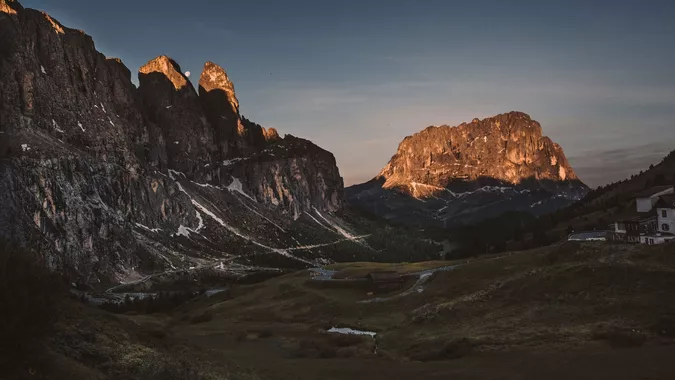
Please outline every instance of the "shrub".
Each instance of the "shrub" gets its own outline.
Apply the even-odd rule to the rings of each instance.
[[[301,340],[297,348],[294,352],[295,357],[334,358],[338,356],[338,350],[324,341],[318,340]]]
[[[567,241],[557,247],[551,249],[551,250],[546,256],[546,261],[551,264],[561,261],[572,261],[581,248],[581,243],[577,241]]]
[[[152,357],[142,361],[142,365],[138,370],[141,379],[150,380],[201,380],[207,378],[196,364],[184,358],[168,357],[161,354],[155,354]]]
[[[448,341],[444,344],[437,341],[427,343],[420,346],[414,346],[410,355],[411,359],[421,361],[434,361],[458,359],[468,355],[473,352],[475,345],[470,339],[464,338]]]
[[[193,324],[196,324],[208,322],[212,320],[213,319],[213,315],[209,312],[205,312],[203,313],[195,316],[191,318],[190,322]]]
[[[642,346],[646,340],[646,335],[636,330],[620,329],[613,329],[609,330],[599,331],[593,334],[594,339],[606,341],[608,343],[613,347],[618,348],[628,348]]]
[[[335,334],[330,337],[330,341],[332,345],[339,347],[347,347],[357,345],[364,341],[364,337],[359,335],[347,334]]]
[[[13,367],[24,365],[31,361],[40,361],[36,356],[44,342],[51,334],[58,316],[58,305],[65,294],[65,288],[60,278],[49,270],[43,258],[36,254],[19,248],[5,241],[0,240],[0,335],[2,343],[0,347],[0,366],[5,374]]]

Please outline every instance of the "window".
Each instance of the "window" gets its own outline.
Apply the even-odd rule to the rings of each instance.
[[[662,226],[662,230],[665,231],[669,231],[670,226],[668,225],[670,224],[663,224]]]
[[[662,210],[662,216],[663,218],[667,218],[667,210],[663,209],[665,210]]]
[[[654,245],[654,239],[649,239],[649,245]]]

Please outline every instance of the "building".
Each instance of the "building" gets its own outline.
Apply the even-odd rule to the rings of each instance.
[[[632,243],[640,243],[640,236],[652,232],[656,231],[657,221],[657,217],[655,209],[649,212],[639,212],[635,210],[624,214],[617,218],[617,220],[611,227],[612,231],[608,235],[608,240],[617,242]]]
[[[378,290],[387,290],[398,289],[405,280],[400,273],[393,271],[378,271],[369,273],[366,277],[368,281],[372,287]]]
[[[656,204],[658,219],[657,226],[658,224],[658,231],[662,233],[668,233],[672,234],[675,233],[675,194],[661,196],[659,200]]]
[[[666,186],[660,186],[651,188],[640,193],[636,197],[637,211],[643,213],[652,211],[659,200],[661,196],[671,195],[675,193],[675,188],[671,185]]]
[[[636,196],[636,210],[617,218],[613,226],[613,230],[609,235],[609,240],[627,243],[639,243],[651,245],[662,244],[675,239],[675,188],[671,186],[660,186],[644,191]]]

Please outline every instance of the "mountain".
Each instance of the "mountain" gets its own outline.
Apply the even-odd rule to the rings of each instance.
[[[541,125],[523,112],[510,112],[481,120],[475,119],[470,123],[463,123],[458,126],[432,126],[404,139],[389,162],[375,178],[367,183],[353,186],[346,190],[347,199],[351,204],[396,222],[438,226],[446,226],[474,223],[506,212],[519,210],[539,214],[552,211],[582,198],[589,190],[579,179],[569,164],[561,147],[543,134]]]
[[[96,50],[92,38],[81,31],[67,28],[45,13],[24,8],[14,0],[0,0],[0,236],[44,254],[51,268],[62,272],[74,282],[94,286],[155,280],[161,276],[198,274],[206,271],[234,277],[256,272],[313,266],[337,260],[376,259],[378,250],[370,246],[368,240],[337,215],[343,212],[343,183],[333,155],[307,140],[288,135],[281,137],[275,129],[266,129],[241,116],[234,86],[223,68],[207,61],[196,90],[175,60],[161,55],[140,68],[138,88],[132,83],[130,70],[118,59],[106,57]]]

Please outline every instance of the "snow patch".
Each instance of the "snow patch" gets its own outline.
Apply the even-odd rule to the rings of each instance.
[[[179,190],[187,195],[191,202],[197,209],[211,218],[231,233],[243,239],[244,239],[257,246],[268,250],[289,258],[314,266],[317,263],[290,254],[287,249],[283,249],[271,247],[258,242],[251,237],[244,234],[234,227],[232,227],[214,213],[192,198],[192,197],[179,182],[176,182]],[[186,227],[185,229],[189,234],[189,231]],[[181,232],[180,227],[178,232]]]
[[[145,230],[152,232],[157,233],[162,231],[162,229],[156,228],[152,229],[147,226],[144,225],[139,223],[135,223],[136,226]]]
[[[45,69],[44,66],[40,65],[42,66],[40,66],[42,74],[46,74],[45,75],[47,74]]]
[[[182,225],[180,225],[176,234],[174,235],[177,236],[184,236],[188,238],[190,237],[190,229]]]
[[[241,182],[238,178],[234,177],[231,178],[233,178],[232,183],[228,185],[227,189],[232,192],[237,192],[241,194],[249,199],[253,201],[255,201],[255,199],[254,199],[243,191],[243,186]]]
[[[164,108],[168,109],[172,108],[172,105],[168,105],[170,106],[167,106]]]
[[[60,133],[65,133],[65,131],[61,129],[60,129],[58,125],[54,119],[52,119],[52,123],[55,130]]]
[[[21,144],[21,148],[23,152],[26,152],[32,149],[30,147],[28,144]]]
[[[105,108],[103,104],[101,102],[100,106],[101,104],[101,108],[105,114],[106,113],[107,113]]]
[[[198,213],[200,212],[195,210],[197,219],[198,219],[198,225],[195,231],[196,232],[198,233],[200,230],[204,228],[204,224],[203,219],[200,213]]]
[[[374,338],[376,336],[376,332],[357,330],[349,328],[341,328],[333,327],[329,329],[328,328],[327,332],[332,333],[344,334],[349,335],[368,335]]]
[[[190,181],[194,184],[200,187],[205,188],[211,188],[221,190],[223,189],[219,187],[209,184],[205,184],[199,183],[192,181]]]
[[[249,158],[231,158],[233,159],[225,160],[222,163],[223,166],[229,166],[239,161],[247,160]]]
[[[78,123],[77,123],[79,128],[84,132],[85,132],[85,130],[81,123],[78,121]]]
[[[313,208],[314,210],[321,219],[325,221],[328,225],[335,229],[338,233],[342,235],[346,238],[353,241],[358,240],[358,238],[352,235],[348,232],[339,226],[335,223],[330,221],[326,218],[314,207]]]
[[[180,176],[179,175],[185,178],[186,176],[181,172],[170,169],[168,169],[168,172],[169,176],[172,180],[176,180],[176,176]],[[180,187],[180,185],[178,182],[178,186]]]

